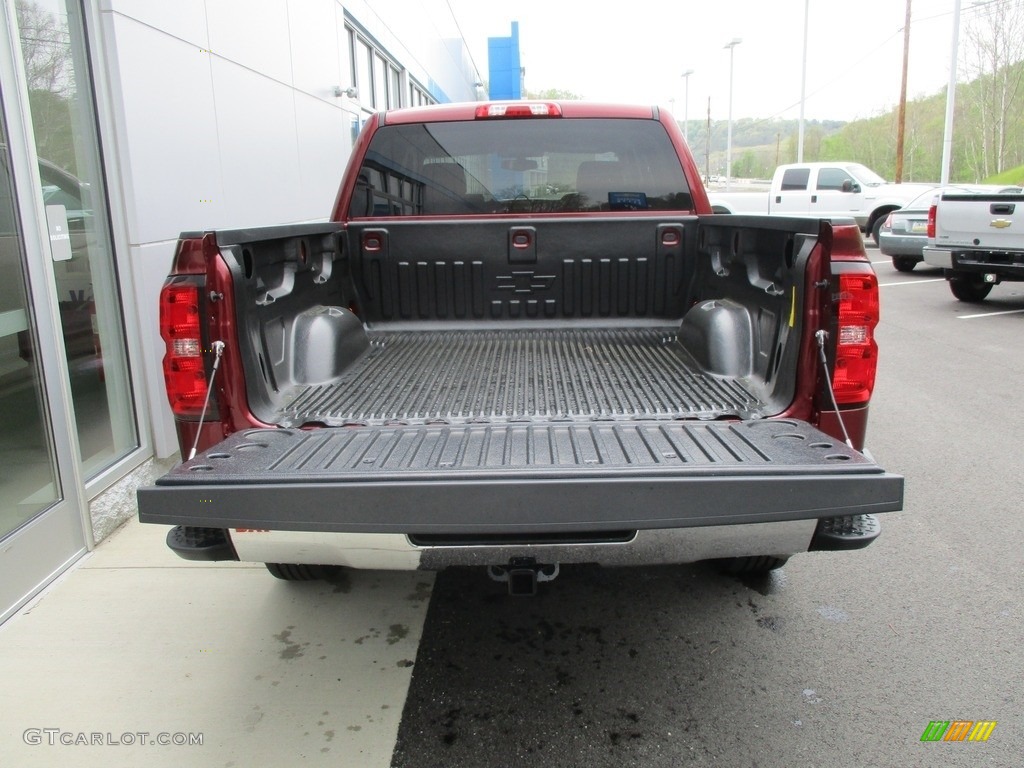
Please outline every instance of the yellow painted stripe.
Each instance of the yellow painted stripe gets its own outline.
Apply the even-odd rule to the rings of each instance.
[[[791,306],[791,311],[789,319],[789,327],[791,328],[795,327],[796,303],[797,298],[796,295],[796,289],[795,285],[792,289]]]
[[[972,731],[968,739],[970,741],[987,741],[995,727],[997,723],[996,721],[978,721]]]

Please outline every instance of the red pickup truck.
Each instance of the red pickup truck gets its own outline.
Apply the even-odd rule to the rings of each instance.
[[[172,524],[167,544],[183,558],[263,562],[280,579],[315,579],[335,568],[434,569],[478,564],[515,594],[530,594],[565,563],[624,565],[720,560],[736,571],[768,571],[799,551],[862,548],[879,534],[875,514],[902,508],[903,478],[886,472],[863,449],[867,413],[877,368],[878,285],[853,220],[714,215],[677,122],[659,109],[582,103],[515,102],[447,105],[378,113],[367,121],[357,141],[328,223],[183,234],[160,300],[166,385],[186,461],[137,496],[142,522]]]

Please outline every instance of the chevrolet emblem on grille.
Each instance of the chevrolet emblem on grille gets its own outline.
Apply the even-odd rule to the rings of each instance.
[[[1007,219],[996,219],[990,222],[990,226],[999,229],[1004,229],[1010,227],[1012,222]]]

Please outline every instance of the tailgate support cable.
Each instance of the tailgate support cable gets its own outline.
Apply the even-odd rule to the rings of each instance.
[[[194,442],[188,457],[188,461],[195,457],[202,427],[204,422],[214,382],[219,366],[225,346],[224,341],[218,340],[213,342],[212,347],[215,354],[215,358],[211,372],[210,380],[199,421]]]
[[[825,330],[819,330],[814,334],[818,344],[819,353],[819,357],[824,375],[826,380],[828,392],[847,446],[852,449],[856,450],[853,445],[846,428],[833,391],[831,377],[828,368],[825,344],[828,334]]]

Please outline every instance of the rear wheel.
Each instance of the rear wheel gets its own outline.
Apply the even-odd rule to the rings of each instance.
[[[266,563],[267,570],[276,578],[288,581],[309,581],[327,578],[336,568],[332,566],[328,566],[304,564]]]
[[[910,257],[893,257],[892,262],[895,269],[900,272],[912,272],[917,264],[917,259]]]
[[[993,284],[984,282],[980,274],[958,274],[949,279],[950,290],[958,300],[966,302],[975,303],[982,301],[989,295]]]
[[[719,561],[721,566],[726,573],[737,575],[764,575],[785,565],[788,561],[788,556],[747,556],[743,557],[730,558]]]

